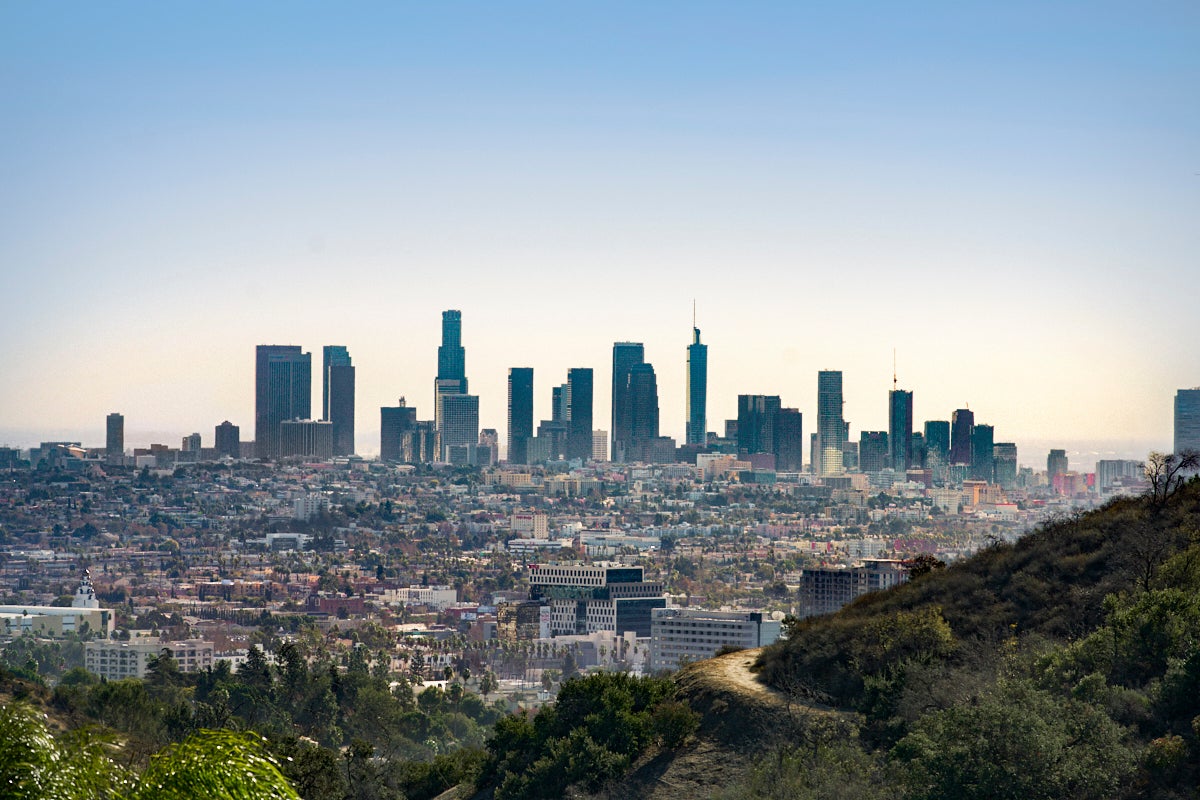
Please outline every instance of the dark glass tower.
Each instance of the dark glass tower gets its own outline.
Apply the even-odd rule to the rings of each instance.
[[[468,386],[465,371],[465,350],[462,344],[462,327],[461,310],[445,310],[442,315],[442,343],[438,349],[438,381],[458,381],[457,393],[468,394]]]
[[[629,443],[631,423],[629,417],[630,404],[629,399],[630,374],[634,366],[644,363],[644,347],[642,343],[618,342],[613,345],[612,394],[612,447],[609,458],[615,462],[622,462],[628,459],[626,454]]]
[[[515,367],[509,369],[508,384],[508,451],[507,460],[514,464],[527,464],[529,440],[533,435],[533,368]]]
[[[779,411],[775,428],[775,442],[776,470],[782,472],[798,472],[802,469],[804,444],[802,414],[798,409],[784,408]]]
[[[890,463],[893,470],[902,476],[912,464],[913,395],[911,391],[894,389],[889,394],[889,437]]]
[[[818,421],[819,452],[820,462],[815,472],[821,476],[838,475],[844,473],[843,458],[844,446],[847,440],[846,427],[843,417],[842,371],[820,371],[818,375]]]
[[[775,454],[776,425],[781,406],[780,396],[748,395],[738,395],[738,412],[737,437],[739,454],[750,455],[761,453]]]
[[[324,346],[323,351],[323,379],[322,418],[332,423],[333,451],[334,456],[353,454],[355,448],[355,370],[346,346]]]
[[[568,371],[567,394],[567,434],[565,454],[568,459],[579,459],[586,463],[591,458],[592,450],[593,406],[593,370],[589,368],[573,368]]]
[[[215,427],[215,449],[218,457],[240,458],[240,428],[227,420]]]
[[[1174,453],[1179,454],[1186,450],[1200,450],[1200,387],[1191,389],[1178,389],[1174,401]]]
[[[634,364],[629,371],[626,395],[627,404],[628,438],[626,445],[626,460],[648,461],[652,445],[659,435],[659,409],[656,376],[653,366],[645,362]]]
[[[974,424],[973,412],[968,409],[957,409],[952,416],[949,461],[950,465],[972,465],[972,448],[971,435]]]
[[[925,444],[930,459],[936,458],[938,464],[943,465],[948,464],[951,436],[951,423],[947,421],[926,421],[924,425],[924,434]]]
[[[994,482],[994,428],[990,425],[978,424],[973,427],[970,440],[971,444],[971,466],[970,473],[973,480]]]
[[[877,473],[882,471],[886,466],[889,454],[889,436],[887,432],[881,431],[862,431],[860,435],[859,448],[859,469],[865,473]]]
[[[707,356],[707,345],[700,343],[700,328],[693,327],[693,343],[687,347],[687,374],[686,445],[705,445],[707,441],[706,420]]]
[[[300,346],[260,345],[256,349],[256,392],[255,441],[256,453],[259,458],[277,458],[280,454],[280,424],[286,420],[311,420],[311,354],[302,352]]]
[[[109,414],[106,419],[106,457],[115,458],[123,456],[124,452],[124,418],[122,414],[115,412]]]

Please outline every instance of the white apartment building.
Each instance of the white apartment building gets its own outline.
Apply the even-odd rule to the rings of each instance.
[[[686,608],[665,608],[653,610],[650,646],[650,672],[676,669],[684,664],[713,657],[721,647],[728,646],[750,649],[765,646],[778,640],[781,634],[781,615],[756,612],[725,612]]]
[[[89,642],[85,643],[85,669],[107,680],[119,680],[132,677],[145,678],[150,658],[159,656],[164,650],[170,652],[182,672],[197,672],[213,666],[214,643],[200,640],[191,640],[167,642],[157,641],[110,641]]]

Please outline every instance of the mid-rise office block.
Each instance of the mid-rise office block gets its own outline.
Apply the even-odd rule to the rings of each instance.
[[[608,432],[603,430],[594,430],[592,440],[592,460],[596,462],[604,462],[608,461]]]
[[[804,442],[802,413],[796,408],[781,408],[778,414],[775,429],[775,442],[776,470],[783,472],[800,472],[803,467]]]
[[[122,414],[114,412],[108,415],[106,419],[106,456],[111,460],[124,456],[124,418]]]
[[[525,367],[514,367],[509,369],[508,382],[508,441],[507,462],[514,464],[529,464],[529,441],[533,435],[534,404],[533,389],[533,369]]]
[[[332,423],[334,455],[351,455],[355,450],[355,370],[346,346],[325,346],[323,352],[323,398],[322,409],[323,419]]]
[[[194,433],[182,438],[181,445],[181,451],[189,453],[199,453],[202,448],[202,442],[200,433]]]
[[[332,423],[326,421],[306,420],[285,420],[279,425],[280,437],[278,448],[278,456],[282,458],[299,457],[327,460],[333,457],[333,430]]]
[[[780,396],[750,395],[738,395],[737,438],[739,455],[746,456],[764,453],[775,454],[775,445],[776,424],[781,405]]]
[[[311,418],[311,354],[302,352],[300,346],[260,345],[256,348],[256,396],[255,437],[257,457],[265,459],[280,457],[280,424],[286,420],[307,420]]]
[[[908,573],[902,562],[889,559],[865,559],[861,565],[849,567],[823,567],[805,568],[802,572],[799,590],[800,600],[800,618],[833,613],[858,597],[871,592],[890,588],[907,580]]]
[[[712,658],[723,647],[752,649],[773,644],[781,635],[781,621],[761,612],[727,612],[690,608],[665,608],[652,611],[650,651],[650,670],[653,674],[663,670],[676,669],[688,663]]]
[[[596,565],[592,566],[576,566],[564,564],[531,564],[530,569],[530,599],[549,603],[551,610],[551,634],[588,634],[598,632],[610,632],[619,635],[632,631],[639,637],[649,637],[651,633],[651,612],[657,608],[665,608],[666,602],[661,581],[645,581],[642,567]]]
[[[440,396],[442,417],[439,439],[442,450],[441,459],[450,462],[448,454],[451,447],[464,447],[473,448],[477,445],[479,437],[479,396],[461,394]]]
[[[217,457],[227,457],[236,459],[241,457],[240,427],[226,420],[215,427],[215,449]]]

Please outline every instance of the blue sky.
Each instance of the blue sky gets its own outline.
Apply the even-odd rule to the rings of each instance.
[[[737,393],[772,393],[814,418],[817,369],[843,369],[852,431],[884,428],[894,347],[919,420],[945,417],[966,402],[1006,441],[1115,440],[1169,446],[1173,391],[1200,383],[1200,349],[1194,345],[1200,263],[1200,7],[1193,3],[604,3],[172,3],[0,4],[0,234],[0,347],[8,356],[0,396],[0,438],[24,444],[55,432],[100,442],[107,411],[124,411],[128,428],[171,441],[229,418],[251,431],[254,344],[348,345],[358,367],[360,450],[377,448],[378,407],[402,396],[429,410],[441,309],[462,308],[471,388],[481,394],[483,425],[504,429],[504,379],[508,366],[534,366],[539,416],[570,365],[597,368],[597,427],[607,427],[610,343],[638,339],[659,371],[664,434],[683,435],[683,363],[694,297],[710,353],[710,430],[735,413]]]

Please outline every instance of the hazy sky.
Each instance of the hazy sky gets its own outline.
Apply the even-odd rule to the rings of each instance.
[[[481,395],[481,425],[505,430],[507,367],[534,366],[537,418],[550,415],[550,390],[572,365],[596,368],[596,427],[608,428],[612,341],[641,340],[659,376],[663,433],[683,438],[684,366],[694,298],[710,353],[709,430],[721,430],[740,393],[780,394],[814,431],[817,370],[843,369],[851,430],[884,429],[895,347],[901,387],[915,390],[915,419],[944,419],[965,402],[1030,464],[1045,458],[1022,443],[1101,440],[1170,447],[1174,390],[1200,384],[1200,3],[1188,2],[832,3],[215,3],[38,3],[0,2],[0,442],[25,445],[60,434],[101,445],[105,413],[124,412],[129,446],[178,439],[229,418],[252,438],[254,345],[301,344],[319,361],[322,344],[347,344],[357,367],[359,451],[378,451],[378,408],[404,395],[430,418],[441,310],[461,308],[471,390]]]

